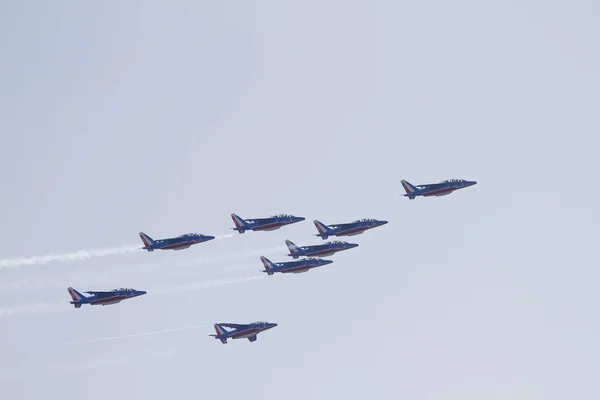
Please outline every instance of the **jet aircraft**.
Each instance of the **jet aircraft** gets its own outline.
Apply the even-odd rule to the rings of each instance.
[[[257,334],[277,326],[279,324],[266,322],[258,321],[248,324],[217,323],[213,325],[217,334],[208,335],[219,339],[223,344],[227,344],[227,339],[241,339],[246,338],[251,342],[257,341]],[[229,328],[233,330],[227,330],[226,328]]]
[[[107,305],[115,304],[127,299],[147,294],[146,290],[144,291],[127,288],[116,289],[108,291],[90,291],[84,292],[93,296],[85,296],[70,286],[67,290],[71,296],[73,301],[69,302],[76,308],[80,308],[83,304],[98,305],[106,306]]]
[[[331,256],[337,252],[346,250],[357,247],[359,245],[357,244],[339,241],[333,241],[319,245],[301,246],[299,247],[289,240],[286,240],[285,242],[290,252],[288,255],[296,259],[300,257],[313,257],[318,256],[322,257]]]
[[[153,239],[143,232],[140,232],[139,235],[145,246],[141,248],[150,252],[157,250],[181,250],[189,248],[192,245],[215,239],[215,236],[210,236],[194,233],[184,234],[176,237],[156,240]]]
[[[372,219],[362,219],[349,223],[338,224],[332,225],[326,225],[317,220],[313,221],[319,233],[314,235],[326,239],[330,236],[353,236],[361,234],[367,230],[372,229],[387,224],[387,221]]]
[[[325,260],[318,258],[307,258],[295,261],[274,263],[262,255],[260,258],[265,268],[262,272],[272,275],[276,272],[285,273],[301,273],[309,271],[311,269],[332,263],[333,261],[329,260]]]
[[[304,221],[305,217],[297,217],[292,215],[282,214],[266,218],[251,219],[245,220],[233,213],[231,216],[235,225],[232,229],[237,231],[241,234],[247,231],[271,231],[279,229],[283,226],[299,222]]]
[[[478,184],[476,181],[469,181],[462,179],[449,179],[439,183],[418,185],[413,185],[404,179],[400,181],[406,192],[403,196],[407,197],[412,200],[417,196],[429,197],[432,196],[443,196],[451,194],[454,191]]]

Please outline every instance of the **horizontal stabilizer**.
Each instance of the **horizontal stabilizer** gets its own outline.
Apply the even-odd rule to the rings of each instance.
[[[215,337],[215,339],[219,339],[223,344],[226,344],[227,342],[227,338],[221,337],[218,336],[220,335],[211,334],[208,336]]]

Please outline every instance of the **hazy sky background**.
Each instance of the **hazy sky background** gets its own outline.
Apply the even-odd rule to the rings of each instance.
[[[1,260],[90,249],[141,246],[139,230],[159,239],[192,231],[216,236],[230,233],[232,211],[247,219],[288,212],[308,220],[273,232],[251,232],[198,245],[181,252],[137,252],[73,261],[0,268],[0,397],[10,399],[205,398],[292,399],[591,399],[599,397],[598,244],[599,52],[599,4],[593,1],[459,2],[342,1],[124,2],[8,1],[0,5],[0,102]],[[331,257],[334,263],[304,274],[264,276],[259,256],[285,262],[285,238],[299,245],[319,243],[312,219],[333,224],[367,217],[389,220],[390,224],[348,239],[360,247]],[[72,308],[67,286],[83,291],[132,287],[150,294],[112,306]],[[214,322],[250,322],[258,319],[280,324],[255,341],[237,340],[224,345],[209,336]],[[402,177],[417,185],[452,178],[476,179],[479,184],[446,197],[403,199]],[[111,340],[69,343],[181,328],[194,329]]]

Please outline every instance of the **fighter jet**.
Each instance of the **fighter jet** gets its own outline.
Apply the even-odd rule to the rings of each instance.
[[[318,258],[307,258],[296,261],[274,263],[262,255],[260,258],[265,268],[262,272],[272,275],[276,272],[285,273],[301,273],[309,271],[311,269],[332,263],[333,261],[329,260],[325,260]]]
[[[68,291],[73,300],[69,304],[73,304],[75,308],[80,308],[83,304],[98,305],[106,306],[107,305],[116,304],[127,299],[147,294],[147,292],[128,288],[115,289],[108,291],[90,291],[84,292],[93,296],[85,296],[73,288],[69,286]]]
[[[333,241],[319,245],[303,246],[299,247],[289,240],[286,240],[285,242],[290,252],[288,255],[296,259],[300,257],[314,257],[318,256],[323,257],[332,256],[337,252],[346,250],[357,247],[359,245],[357,244],[340,241]]]
[[[319,233],[314,235],[326,239],[330,236],[353,236],[361,234],[367,230],[372,229],[387,224],[387,221],[372,219],[362,219],[349,223],[330,225],[326,225],[317,220],[313,221]]]
[[[297,217],[292,215],[282,214],[266,218],[261,218],[244,220],[234,213],[231,216],[235,225],[232,229],[237,231],[241,234],[247,231],[271,231],[279,229],[283,226],[299,222],[304,221],[305,217]]]
[[[223,344],[227,344],[227,339],[241,339],[246,338],[251,342],[257,341],[257,334],[277,326],[279,324],[266,322],[258,321],[248,324],[217,323],[213,325],[217,334],[208,335],[219,339]],[[229,328],[233,330],[224,329]]]
[[[451,180],[446,180],[439,183],[418,185],[413,185],[404,179],[400,181],[406,192],[403,196],[407,197],[412,200],[417,196],[429,197],[432,196],[443,196],[451,194],[453,191],[476,185],[477,181],[469,181],[462,179],[449,179]]]
[[[145,246],[141,248],[150,252],[157,250],[181,250],[189,248],[192,245],[215,239],[215,236],[209,236],[196,233],[190,233],[181,235],[176,237],[156,240],[153,239],[143,232],[140,232],[139,235]]]

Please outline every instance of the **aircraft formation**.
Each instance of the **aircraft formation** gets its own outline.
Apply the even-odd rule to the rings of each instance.
[[[261,272],[271,275],[278,273],[303,273],[315,268],[333,263],[333,261],[320,258],[331,256],[338,252],[352,249],[360,245],[338,240],[316,245],[298,246],[288,239],[285,243],[289,251],[288,257],[292,257],[294,261],[273,262],[264,256],[259,257],[265,269]],[[68,292],[72,299],[71,304],[78,308],[85,304],[102,306],[116,304],[122,301],[147,294],[146,291],[127,288],[123,288],[106,291],[86,291],[86,296],[70,286]],[[214,323],[215,334],[208,335],[226,344],[228,339],[247,339],[251,342],[257,341],[257,334],[278,326],[277,323],[258,321],[247,324],[225,323]],[[247,231],[274,231],[288,225],[304,221],[307,218],[286,214],[280,214],[265,218],[244,219],[232,212],[231,217],[235,226],[231,229],[243,234]],[[327,225],[317,219],[313,221],[318,233],[314,235],[326,240],[331,236],[355,236],[388,223],[388,221],[369,218],[364,218],[352,222]],[[404,196],[412,200],[419,196],[426,197],[436,197],[449,195],[455,191],[475,185],[478,182],[459,179],[452,179],[432,184],[414,185],[403,179],[401,183],[406,193]],[[155,250],[183,250],[197,244],[215,239],[215,236],[190,233],[171,238],[153,239],[142,231],[138,233],[144,245],[141,249],[151,252]]]

